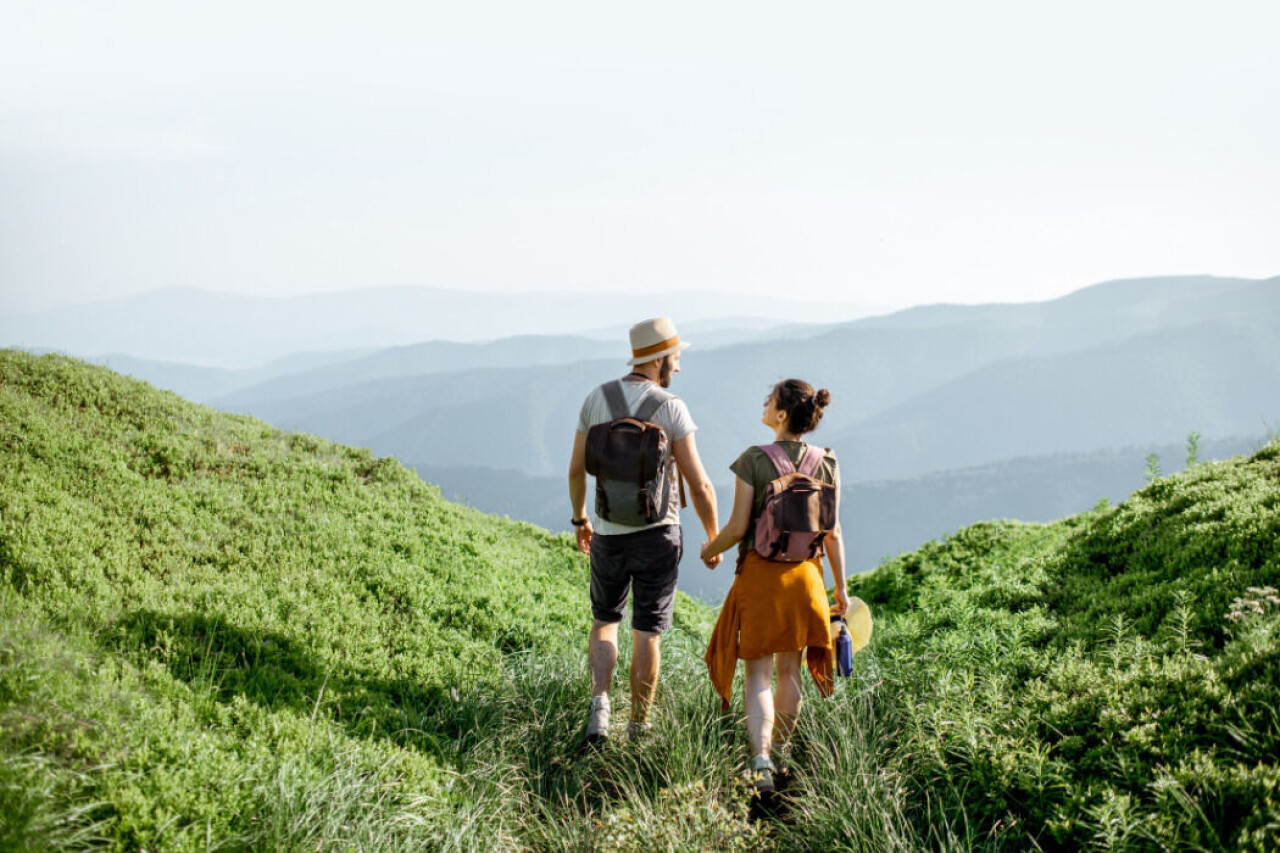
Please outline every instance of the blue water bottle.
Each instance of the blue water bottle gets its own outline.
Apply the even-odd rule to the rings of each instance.
[[[845,677],[851,676],[853,655],[852,644],[852,638],[848,631],[847,622],[843,616],[832,616],[832,622],[839,621],[839,632],[835,640],[836,668],[838,675]]]

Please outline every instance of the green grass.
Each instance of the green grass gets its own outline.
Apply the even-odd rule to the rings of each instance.
[[[830,700],[807,690],[785,809],[757,820],[742,777],[747,757],[741,703],[722,716],[700,660],[714,613],[684,597],[667,638],[654,734],[638,745],[617,737],[599,753],[581,751],[585,709],[586,564],[568,538],[454,506],[392,460],[208,410],[69,358],[0,355],[0,849],[425,849],[462,850],[981,849],[1270,850],[1280,846],[1280,597],[1280,442],[1249,458],[1208,464],[1153,482],[1126,502],[1047,525],[981,523],[894,560],[850,583],[877,615],[876,635]],[[626,711],[626,641],[613,698],[619,733]]]
[[[893,762],[915,782],[917,809],[942,795],[947,812],[964,815],[969,825],[989,828],[991,845],[1017,847],[1021,833],[1046,848],[1265,850],[1280,844],[1280,654],[1275,587],[1280,587],[1280,444],[1273,443],[1250,459],[1205,465],[1153,483],[1124,503],[1050,525],[982,524],[893,561],[853,583],[853,590],[891,615],[876,645],[900,736]]]
[[[39,775],[59,796],[32,796],[29,811],[5,812],[1,832],[53,842],[60,832],[101,832],[120,848],[295,843],[354,837],[367,825],[370,839],[400,827],[406,847],[449,821],[446,786],[459,753],[478,732],[439,712],[460,693],[503,685],[506,656],[580,647],[588,622],[585,562],[566,538],[452,505],[392,460],[201,408],[144,385],[68,359],[0,353],[0,595],[4,627],[0,642],[0,733],[7,783]]]

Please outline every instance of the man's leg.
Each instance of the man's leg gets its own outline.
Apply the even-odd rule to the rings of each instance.
[[[593,623],[589,637],[589,658],[592,680],[592,694],[586,732],[588,743],[598,744],[608,738],[611,708],[608,694],[617,658],[617,639],[618,623],[596,619]]]
[[[679,562],[682,550],[682,535],[678,524],[646,530],[631,539],[632,591],[632,621],[633,651],[630,677],[632,700],[632,732],[648,729],[648,719],[655,696],[660,670],[660,633],[671,626]]]
[[[633,629],[633,654],[630,673],[632,704],[632,720],[641,723],[647,722],[658,682],[661,658],[660,647],[661,634],[657,632],[642,631]]]
[[[618,655],[617,637],[619,624],[594,620],[589,637],[589,657],[591,665],[592,685],[592,697],[608,695]]]
[[[630,586],[625,569],[625,551],[619,547],[618,537],[596,534],[591,539],[591,580],[590,595],[594,620],[589,635],[589,663],[592,681],[592,695],[587,727],[588,742],[598,743],[608,737],[611,710],[609,692],[618,655],[617,639],[619,623],[622,617]]]

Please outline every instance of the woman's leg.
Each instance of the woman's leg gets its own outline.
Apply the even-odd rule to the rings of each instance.
[[[776,720],[775,739],[777,743],[783,744],[789,741],[799,715],[801,706],[801,684],[803,649],[802,651],[777,653],[773,658],[776,664],[778,681],[776,693]]]
[[[771,687],[773,672],[773,655],[745,661],[745,700],[749,741],[753,756],[769,754],[774,718],[774,705]]]

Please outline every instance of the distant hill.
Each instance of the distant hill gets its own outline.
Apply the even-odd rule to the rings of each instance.
[[[374,288],[290,297],[264,297],[183,289],[158,291],[128,298],[28,314],[0,316],[0,345],[55,350],[87,358],[120,352],[136,358],[230,368],[254,367],[298,352],[398,346],[430,341],[479,342],[514,336],[541,334],[572,335],[616,325],[624,330],[641,318],[669,314],[686,321],[765,318],[772,324],[857,318],[874,312],[870,306],[834,302],[818,303],[779,297],[687,291],[625,295],[568,292],[498,293],[407,286]]]
[[[234,392],[218,396],[214,402],[225,409],[251,411],[281,401],[377,381],[484,369],[546,367],[611,356],[618,361],[629,357],[625,335],[618,340],[599,340],[585,337],[544,335],[510,337],[483,343],[430,342],[389,348],[341,363],[275,376],[267,381],[245,386]]]
[[[84,358],[199,403],[214,403],[233,410],[250,409],[282,397],[323,391],[372,380],[486,367],[548,366],[608,355],[626,357],[626,327],[620,327],[579,336],[529,335],[509,337],[483,343],[458,343],[442,341],[377,348],[370,347],[328,352],[298,353],[253,367],[228,368],[139,358],[119,353]],[[688,323],[680,326],[687,337],[691,333],[703,348],[725,346],[759,339],[763,333],[771,339],[802,338],[812,333],[816,324],[777,324],[775,320],[731,318]],[[40,355],[58,350],[36,347],[26,350]]]
[[[1194,429],[1214,438],[1260,432],[1280,419],[1280,290],[1275,294],[1278,307],[1268,311],[1174,327],[1083,350],[1052,355],[1002,359],[832,434],[824,440],[845,451],[859,480],[915,476],[943,468],[979,465],[1010,457],[1066,452],[1085,452],[1110,446],[1175,441]]]
[[[881,562],[980,521],[1006,519],[1045,522],[1086,511],[1104,500],[1117,504],[1145,484],[1146,458],[1154,452],[1165,475],[1182,470],[1186,456],[1185,441],[1173,444],[1010,459],[969,468],[945,470],[902,479],[846,483],[842,490],[841,514],[846,543],[846,557],[851,574],[874,570]],[[461,465],[410,464],[423,479],[439,486],[446,497],[487,512],[523,520],[557,531],[569,531],[567,488],[564,476],[532,476],[516,471]],[[689,543],[701,541],[701,526],[691,508],[683,510],[687,552],[681,567],[680,589],[714,605],[722,601],[733,579],[731,572],[705,570]],[[1200,460],[1220,460],[1255,452],[1267,438],[1231,438],[1200,443]],[[728,513],[733,497],[730,486],[717,489],[722,517]]]
[[[296,353],[257,367],[235,369],[142,359],[122,354],[110,354],[86,359],[122,374],[146,381],[158,388],[175,392],[187,399],[202,403],[225,396],[241,388],[270,382],[275,377],[302,375],[325,370],[346,362],[360,360],[375,351],[368,348],[330,352]]]
[[[717,348],[691,347],[671,388],[689,403],[699,428],[698,445],[717,482],[728,483],[727,465],[743,448],[766,438],[757,422],[762,401],[773,382],[793,374],[830,388],[834,400],[815,439],[840,451],[848,482],[899,478],[1011,458],[1178,441],[1193,429],[1210,439],[1261,433],[1280,420],[1280,396],[1274,393],[1280,362],[1280,279],[1265,281],[1202,278],[1149,280],[1101,285],[1058,300],[1030,305],[926,308],[814,330],[808,338],[786,337]],[[591,386],[625,372],[622,356],[556,367],[517,367],[412,375],[314,390],[314,385],[292,389],[282,380],[277,397],[218,401],[287,428],[309,431],[425,465],[472,464],[542,476],[561,475],[581,400]]]

